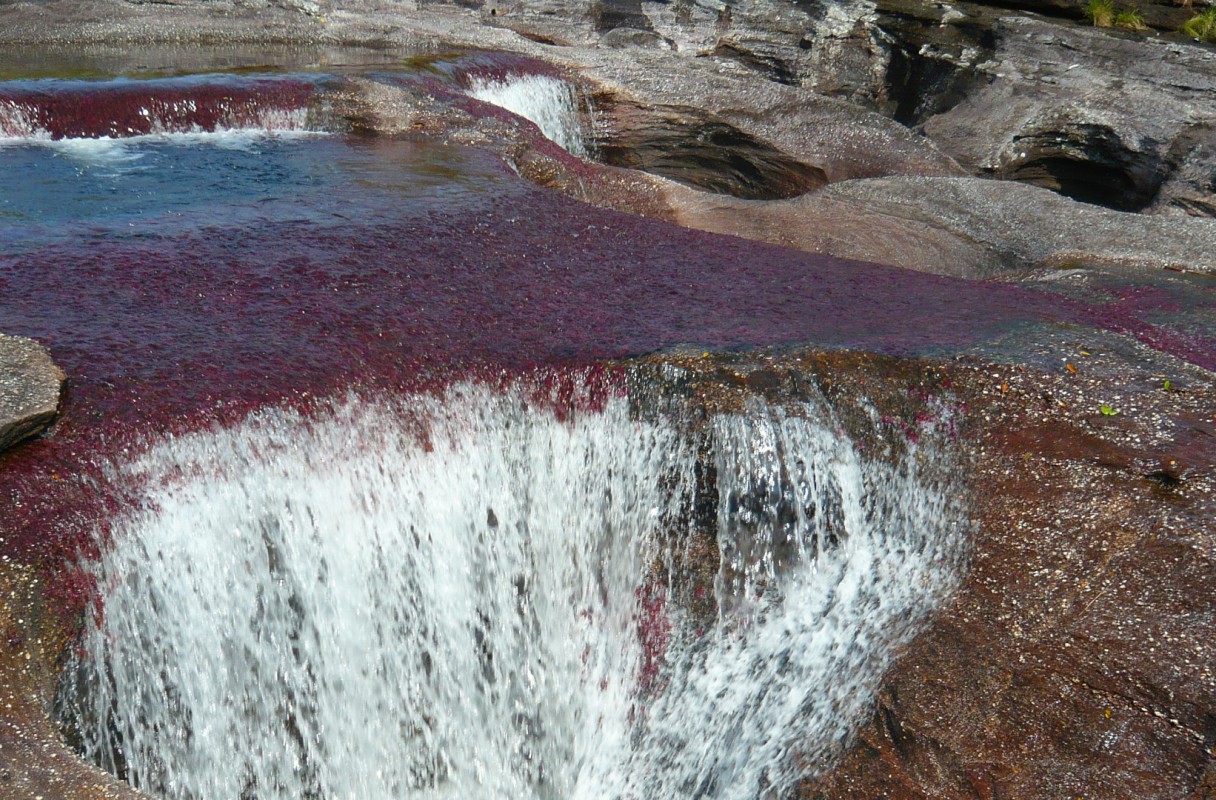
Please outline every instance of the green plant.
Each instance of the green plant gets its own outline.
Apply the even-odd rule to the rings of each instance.
[[[1111,405],[1107,404],[1103,404],[1100,408],[1101,414],[1105,416],[1113,416],[1118,415],[1119,412],[1112,407]]]
[[[1123,29],[1137,31],[1147,30],[1148,26],[1144,22],[1143,17],[1136,8],[1122,10],[1115,14],[1114,19],[1114,26]]]
[[[1089,0],[1086,12],[1088,16],[1096,27],[1110,27],[1114,24],[1115,16],[1115,11],[1114,0]]]
[[[1181,26],[1181,31],[1198,40],[1216,43],[1216,5],[1195,16]]]

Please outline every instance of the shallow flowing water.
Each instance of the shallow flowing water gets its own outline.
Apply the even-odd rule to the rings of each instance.
[[[504,79],[476,76],[470,82],[469,94],[476,99],[499,106],[536,124],[544,135],[572,154],[585,156],[587,151],[580,119],[579,99],[575,90],[568,82],[553,77],[532,75],[528,76],[512,76]]]

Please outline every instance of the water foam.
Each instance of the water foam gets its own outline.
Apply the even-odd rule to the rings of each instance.
[[[166,798],[456,798],[755,797],[779,795],[838,751],[862,715],[891,654],[950,587],[957,555],[957,514],[946,494],[921,484],[912,458],[898,468],[867,463],[808,406],[796,414],[765,406],[713,419],[705,436],[717,471],[718,613],[707,619],[662,598],[678,596],[661,577],[690,534],[700,439],[669,420],[640,420],[623,399],[561,419],[514,389],[503,394],[464,384],[441,396],[396,403],[351,401],[314,420],[286,411],[263,412],[232,430],[194,434],[162,443],[114,475],[143,487],[145,503],[117,524],[113,544],[93,567],[103,589],[105,613],[90,620],[73,678],[65,683],[65,720],[80,733],[87,755],[144,789]],[[645,677],[648,661],[659,663],[655,681]]]
[[[17,81],[0,83],[0,143],[44,143],[57,141],[124,140],[128,138],[223,135],[238,133],[297,133],[309,130],[309,104],[313,88],[305,83],[264,78],[245,80],[215,76],[202,76],[193,78],[140,81],[121,80],[99,81]]]
[[[33,110],[28,105],[0,98],[0,144],[9,140],[50,138],[49,134],[37,123]]]
[[[581,157],[587,154],[580,120],[578,99],[574,86],[568,82],[553,77],[534,75],[509,75],[502,80],[475,75],[470,82],[469,95],[478,100],[501,107],[536,124],[542,134],[572,154]]]

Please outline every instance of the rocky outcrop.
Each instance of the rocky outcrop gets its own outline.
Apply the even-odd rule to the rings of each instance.
[[[1170,218],[1123,213],[1076,202],[1035,186],[999,184],[980,178],[929,178],[897,176],[839,182],[814,193],[781,202],[756,203],[670,188],[665,193],[680,223],[699,229],[744,236],[812,252],[898,265],[922,271],[977,278],[1025,276],[1030,270],[1042,268],[1099,267],[1111,269],[1198,271],[1216,275],[1216,259],[1210,251],[1210,242],[1216,241],[1216,220]]]
[[[763,2],[720,5],[694,2],[674,5],[566,4],[576,12],[555,22],[553,10],[524,3],[497,9],[490,21],[537,39],[619,51],[626,41],[644,42],[628,60],[555,52],[553,57],[575,56],[587,76],[604,79],[641,102],[691,105],[708,111],[840,180],[884,174],[951,174],[948,160],[906,157],[909,141],[876,121],[864,132],[861,107],[867,107],[903,124],[919,126],[930,140],[915,142],[922,154],[936,147],[973,174],[1037,185],[1085,202],[1127,211],[1153,210],[1205,215],[1213,204],[1211,173],[1215,166],[1206,140],[1215,119],[1216,53],[1178,40],[1163,41],[1068,21],[1084,16],[1081,3],[932,4],[913,0],[794,4],[776,13]],[[650,65],[669,52],[685,56],[685,78],[677,88]],[[1171,25],[1192,11],[1159,5],[1161,23]],[[1051,13],[1055,21],[1027,15],[1012,8]],[[850,101],[831,107],[830,97]]]
[[[820,171],[827,182],[895,174],[962,175],[964,171],[950,158],[935,149],[930,142],[879,115],[838,100],[795,88],[772,84],[757,87],[744,80],[719,74],[705,75],[695,106],[706,108],[718,119],[774,148],[801,163]],[[593,76],[618,87],[616,91],[665,108],[688,108],[688,101],[679,102],[679,93],[662,87],[651,87],[614,71],[599,71]],[[627,104],[604,102],[605,126],[625,129],[631,122],[615,117],[615,110]],[[644,137],[648,128],[644,125],[631,136]]]
[[[61,391],[65,378],[63,372],[54,365],[46,348],[32,340],[0,334],[0,452],[44,429],[52,422],[57,412]]]
[[[806,786],[803,796],[813,798],[988,798],[1005,797],[1204,798],[1216,758],[1216,683],[1211,676],[1216,631],[1207,584],[1216,566],[1216,540],[1212,526],[1216,431],[1211,374],[1195,374],[1181,391],[1165,390],[1160,379],[1083,337],[1061,354],[1078,372],[990,366],[976,371],[970,426],[976,459],[971,477],[980,516],[970,577],[952,604],[888,675],[871,722],[843,764]],[[1119,412],[1111,417],[1099,412],[1102,403]]]
[[[66,744],[46,714],[54,695],[59,659],[69,645],[55,621],[57,614],[48,612],[35,570],[18,566],[6,557],[0,562],[0,699],[5,709],[0,718],[0,795],[9,800],[37,800],[42,797],[69,800],[151,800],[110,775],[82,761]]]
[[[923,129],[935,142],[964,165],[980,173],[1044,186],[1076,199],[1124,210],[1140,210],[1150,205],[1173,168],[1191,152],[1195,130],[1209,127],[1216,118],[1216,53],[1186,45],[1122,39],[1085,27],[1064,28],[1035,18],[1005,17],[993,23],[994,49],[988,62],[972,65],[987,77],[987,83],[948,111],[926,120]]]

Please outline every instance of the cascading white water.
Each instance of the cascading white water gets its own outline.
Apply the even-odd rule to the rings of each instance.
[[[65,723],[78,730],[88,755],[157,796],[195,800],[318,798],[748,798],[777,796],[839,749],[862,715],[892,652],[950,587],[957,563],[959,515],[946,494],[919,483],[913,458],[898,468],[867,463],[808,406],[797,415],[764,406],[712,420],[707,434],[716,470],[721,556],[718,619],[703,620],[671,600],[661,564],[688,540],[698,447],[677,423],[632,416],[624,399],[561,419],[521,393],[461,384],[443,395],[396,403],[351,400],[314,419],[279,411],[260,413],[234,429],[194,434],[157,445],[114,477],[143,485],[147,502],[117,525],[113,544],[93,566],[104,594],[104,614],[91,621],[63,694]]]
[[[50,137],[35,122],[29,108],[25,105],[6,100],[0,99],[0,143],[7,139],[30,138],[44,139]]]
[[[39,123],[31,105],[0,99],[0,144],[42,144],[58,146],[63,143],[105,142],[118,144],[129,141],[223,141],[242,137],[317,133],[309,127],[309,113],[307,108],[287,108],[261,107],[246,111],[239,119],[234,117],[213,129],[204,129],[196,125],[167,124],[157,117],[151,117],[151,131],[127,136],[55,137]]]
[[[536,124],[542,134],[572,154],[581,157],[587,154],[579,115],[578,98],[574,87],[568,82],[553,77],[534,75],[511,75],[502,80],[476,76],[471,79],[468,94],[475,99],[501,107]]]

